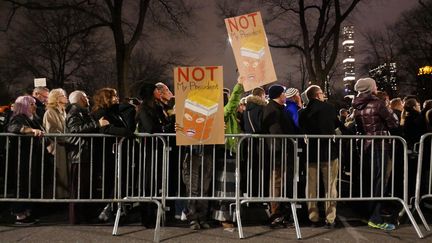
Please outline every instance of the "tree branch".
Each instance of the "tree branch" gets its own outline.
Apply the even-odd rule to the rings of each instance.
[[[132,37],[128,44],[127,43],[128,47],[127,50],[130,54],[132,48],[135,46],[139,39],[142,33],[145,18],[146,14],[149,4],[150,0],[141,0],[140,2],[139,19]]]
[[[304,54],[304,48],[301,47],[301,46],[294,44],[290,44],[282,45],[270,44],[269,42],[269,46],[273,48],[286,48],[284,49],[294,48],[298,50],[303,54]]]

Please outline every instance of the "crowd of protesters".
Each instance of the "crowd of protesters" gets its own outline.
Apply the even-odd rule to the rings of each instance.
[[[378,135],[401,135],[407,142],[409,151],[413,154],[421,136],[432,130],[432,100],[424,101],[422,110],[419,100],[413,96],[389,99],[387,93],[378,91],[375,81],[370,78],[359,79],[354,86],[358,93],[352,101],[352,106],[338,110],[327,99],[320,86],[312,85],[302,92],[293,87],[288,88],[277,84],[271,85],[267,91],[260,86],[245,94],[243,87],[244,80],[240,77],[232,92],[224,88],[224,110],[225,134],[305,134],[322,135],[349,134]],[[32,135],[38,137],[54,133],[95,133],[110,134],[119,137],[134,138],[134,133],[174,133],[176,129],[174,114],[174,96],[166,84],[160,82],[156,84],[144,84],[140,90],[138,99],[121,102],[116,90],[111,88],[102,88],[92,94],[92,103],[85,92],[78,90],[71,92],[68,99],[65,89],[34,88],[33,93],[17,97],[11,109],[2,112],[4,132]],[[19,197],[36,196],[50,192],[57,199],[90,198],[90,143],[87,139],[52,137],[46,143],[22,138],[21,148],[30,148],[24,144],[32,142],[33,152],[22,150],[18,165],[20,174]],[[193,147],[184,153],[180,167],[173,163],[168,172],[173,181],[183,181],[186,194],[195,197],[209,195],[212,171],[211,145]],[[325,192],[330,198],[337,198],[338,171],[341,166],[333,140],[311,140],[309,147],[333,148],[317,150],[310,149],[309,156],[307,184],[317,185],[317,170],[321,171]],[[189,220],[191,228],[196,230],[209,227],[208,220],[209,214],[225,228],[234,228],[234,223],[229,212],[229,202],[219,202],[210,209],[206,200],[189,200],[187,204],[175,202],[175,217],[182,215],[184,219]],[[215,148],[226,156],[216,159],[215,195],[233,197],[235,193],[235,172],[238,138],[227,138],[225,146]],[[388,174],[388,164],[381,161],[390,161],[389,147],[370,146],[370,140],[365,140],[364,149],[374,154],[374,182],[373,195],[378,197],[382,170]],[[35,175],[40,175],[44,167],[37,163],[45,145],[51,173],[55,173],[56,187],[43,193],[39,176],[28,177],[29,169]],[[111,137],[95,144],[93,151],[104,151],[105,164],[103,169],[107,175],[113,175],[115,168],[115,159],[112,146],[118,142],[117,137]],[[381,203],[373,201],[370,206],[368,222],[369,227],[392,231],[396,226],[383,220]],[[13,210],[17,224],[35,223],[32,205],[28,203],[14,203]],[[271,202],[269,222],[271,227],[285,226],[288,218],[280,202]],[[282,173],[280,164],[272,167],[268,184],[272,186],[272,196],[277,197],[281,195],[281,181]],[[87,204],[70,203],[69,210],[71,223],[78,223],[88,210]],[[324,226],[334,228],[336,221],[336,202],[325,202]],[[321,222],[317,202],[307,202],[309,220],[315,225]],[[103,198],[112,198],[114,191],[114,177],[109,177],[103,181]],[[99,220],[106,221],[112,216],[113,207],[109,204],[99,210]],[[154,218],[154,208],[143,206],[143,218]],[[276,161],[281,161],[282,146],[276,142],[274,155]],[[305,193],[311,198],[317,197],[317,187],[310,185]],[[287,167],[288,175],[293,173],[293,161],[288,161]],[[100,156],[95,156],[95,172],[101,165]],[[287,180],[288,196],[292,195],[292,180]],[[179,150],[172,139],[169,145],[176,154]],[[253,180],[251,194],[256,195],[257,182]],[[252,152],[256,158],[259,152],[254,146]],[[168,185],[170,191],[176,191],[175,186]],[[411,168],[409,172],[414,174],[415,179],[415,168]],[[181,171],[181,178],[177,178],[178,172]],[[28,162],[33,159],[31,169]],[[294,151],[288,147],[288,153]]]

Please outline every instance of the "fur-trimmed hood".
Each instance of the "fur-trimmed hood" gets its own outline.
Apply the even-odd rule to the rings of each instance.
[[[263,106],[267,105],[268,102],[264,100],[257,96],[251,95],[247,97],[246,102],[246,108],[247,110],[249,106],[251,108],[257,105],[259,106]]]

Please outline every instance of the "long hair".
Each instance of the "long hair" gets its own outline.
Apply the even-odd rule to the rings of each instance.
[[[94,112],[100,109],[104,109],[108,108],[112,106],[112,98],[116,96],[117,95],[117,91],[115,89],[111,88],[103,88],[96,91],[93,97],[93,100],[94,104],[92,110]]]
[[[46,107],[49,108],[54,108],[58,107],[58,102],[60,97],[64,95],[65,97],[66,95],[66,91],[60,88],[56,89],[54,89],[49,92],[47,103]]]
[[[12,117],[14,117],[18,115],[23,114],[29,118],[32,119],[34,114],[32,113],[31,106],[34,105],[35,105],[36,101],[32,96],[26,95],[24,96],[20,96],[15,100]]]
[[[402,110],[401,116],[401,120],[400,125],[404,125],[406,119],[411,113],[416,112],[415,108],[417,104],[417,100],[414,98],[408,98],[404,103],[403,112]]]

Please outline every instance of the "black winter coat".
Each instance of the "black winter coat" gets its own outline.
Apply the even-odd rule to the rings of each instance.
[[[82,108],[75,104],[72,104],[66,108],[67,115],[65,124],[66,126],[66,133],[98,133],[100,128],[98,122],[93,119],[90,114],[89,110],[86,108]],[[70,137],[66,144],[66,148],[69,162],[72,163],[85,162],[89,162],[90,156],[90,138]]]
[[[415,144],[416,143],[420,141],[421,136],[427,132],[426,122],[423,117],[420,113],[414,110],[411,110],[405,119],[405,121],[403,127],[403,137],[406,139],[407,143],[409,149],[413,149]]]
[[[262,134],[296,134],[296,131],[294,122],[284,110],[284,105],[279,104],[273,100],[269,100],[271,101],[265,106],[263,110],[262,127]],[[275,151],[280,151],[282,148],[283,140],[279,139],[275,141],[274,147]],[[271,139],[267,139],[266,141],[269,147],[271,147]],[[290,147],[289,146],[288,150],[292,149],[291,143],[288,143]]]
[[[311,99],[308,104],[306,108],[300,111],[299,118],[299,124],[302,130],[305,134],[312,135],[335,135],[335,129],[339,126],[340,122],[337,116],[337,112],[335,108],[330,104],[321,101],[316,99]],[[308,138],[309,146],[309,152],[308,150],[310,163],[316,163],[318,160],[318,139],[320,142],[320,146],[319,161],[329,161],[329,153],[328,155],[329,146],[331,146],[331,152],[330,159],[333,160],[337,158],[337,145],[332,141],[329,145],[329,139],[326,138],[322,139],[312,138]]]
[[[28,197],[29,188],[31,191],[31,198],[39,198],[41,190],[40,185],[41,166],[44,161],[42,161],[42,142],[44,138],[36,137],[25,136],[21,137],[11,137],[9,141],[10,155],[8,162],[9,170],[9,178],[20,178],[19,185],[20,194],[16,196],[24,197]],[[21,130],[24,126],[33,128],[34,129],[44,130],[44,129],[35,116],[33,120],[22,114],[12,117],[7,126],[7,132],[21,134]],[[16,180],[10,180],[10,184],[8,184],[13,190],[17,188]],[[18,147],[19,141],[21,142],[19,149]],[[33,175],[29,178],[29,172]],[[16,155],[20,152],[20,156]],[[31,177],[31,182],[28,181]],[[30,182],[31,187],[28,186]],[[31,167],[29,166],[31,161]]]
[[[244,132],[247,133],[258,134],[262,133],[262,121],[263,111],[266,104],[267,103],[260,98],[256,96],[251,96],[247,98],[246,102],[247,102],[245,111],[243,113],[243,118],[242,116],[244,127]]]
[[[274,100],[270,100],[270,102],[265,106],[263,110],[262,125],[262,130],[264,134],[296,134],[296,131],[294,123],[290,117],[284,112],[284,105],[277,104]]]
[[[104,116],[104,119],[108,120],[110,124],[106,126],[100,128],[100,132],[106,134],[114,135],[124,137],[133,137],[135,128],[132,124],[128,124],[127,119],[125,119],[121,113],[118,105],[114,105],[106,109],[100,109],[92,113],[93,119],[97,121]]]
[[[163,107],[155,102],[153,100],[151,104],[145,103],[142,104],[138,113],[138,131],[141,133],[164,133],[166,126],[168,123],[164,114]]]

